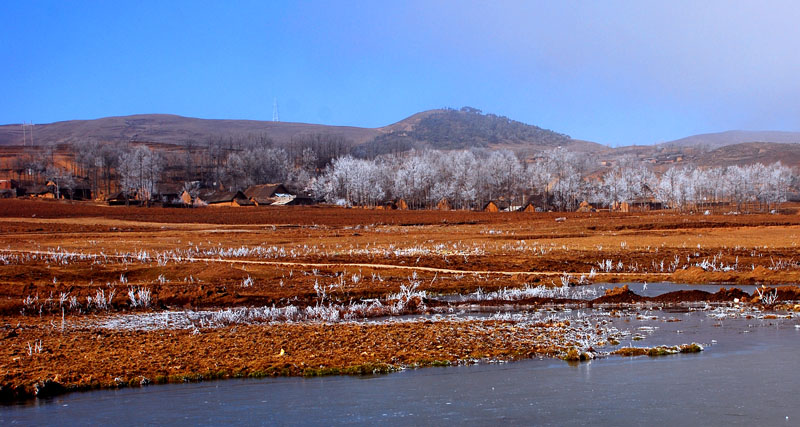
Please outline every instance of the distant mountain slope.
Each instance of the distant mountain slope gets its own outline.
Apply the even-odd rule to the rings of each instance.
[[[290,143],[296,136],[312,134],[329,134],[343,137],[355,147],[354,154],[370,155],[404,151],[414,148],[454,149],[481,148],[542,149],[567,146],[579,151],[594,151],[609,148],[592,142],[573,140],[566,135],[492,114],[483,114],[478,110],[466,107],[459,110],[443,109],[420,112],[394,124],[379,128],[366,128],[269,121],[203,119],[161,114],[152,114],[110,117],[92,120],[76,120],[34,125],[33,136],[35,144],[68,143],[87,140],[121,142],[136,141],[169,144],[183,144],[188,141],[203,143],[211,139],[245,138],[265,136],[280,144]],[[0,130],[0,145],[22,145],[23,138],[22,125],[1,125]]]
[[[608,148],[599,144],[583,141],[573,140],[567,135],[492,114],[484,114],[479,110],[469,107],[465,107],[459,110],[451,109],[432,110],[416,114],[402,121],[380,129],[383,134],[357,148],[355,153],[362,156],[371,156],[388,153],[427,148],[438,149],[501,148],[539,150],[564,146],[580,151],[595,151]]]
[[[286,144],[305,136],[314,136],[302,139],[321,144],[339,144],[336,156],[349,151],[357,156],[370,157],[381,154],[406,152],[411,149],[510,149],[529,159],[544,150],[560,147],[576,152],[590,153],[600,168],[626,157],[634,157],[661,169],[672,165],[689,163],[699,166],[721,166],[781,162],[789,166],[800,167],[800,132],[766,131],[733,131],[696,135],[657,145],[610,148],[593,142],[573,139],[567,135],[468,107],[459,109],[437,109],[420,112],[393,124],[378,128],[366,128],[269,121],[201,119],[174,115],[154,114],[109,117],[92,120],[76,120],[34,125],[34,142],[38,145],[94,140],[105,142],[125,142],[132,141],[168,144],[161,149],[169,150],[169,145],[181,145],[189,141],[200,144],[217,139],[246,139],[266,136],[278,144]],[[0,125],[0,146],[22,145],[22,125]],[[316,138],[316,135],[332,135],[336,139]]]
[[[800,132],[770,131],[748,131],[734,130],[724,132],[703,134],[695,135],[664,143],[659,145],[674,147],[692,148],[697,147],[704,147],[708,149],[714,149],[728,145],[750,142],[800,143]]]
[[[372,139],[380,133],[377,129],[297,123],[242,120],[201,119],[161,114],[147,114],[104,118],[92,120],[76,120],[34,125],[33,134],[34,142],[38,144],[57,143],[69,143],[89,139],[95,139],[101,141],[142,141],[171,144],[182,144],[188,140],[204,142],[211,138],[245,137],[265,135],[280,143],[289,142],[294,136],[302,134],[320,133],[340,135],[356,143],[362,143]],[[21,145],[23,141],[22,125],[1,125],[0,130],[0,145]]]
[[[758,163],[767,164],[771,164],[780,161],[782,164],[793,167],[800,166],[800,144],[790,143],[776,143],[754,142],[729,145],[697,155],[695,160],[697,164],[705,166],[720,166],[743,165]]]

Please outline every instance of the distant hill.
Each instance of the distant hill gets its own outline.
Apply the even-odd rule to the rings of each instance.
[[[800,165],[800,144],[788,143],[751,142],[738,144],[727,145],[714,150],[698,154],[695,159],[697,164],[707,166],[722,166],[743,165],[756,163],[771,164],[779,161],[783,164],[789,166],[796,166]]]
[[[669,147],[694,148],[702,147],[708,149],[714,149],[729,145],[751,142],[799,143],[800,143],[800,132],[770,131],[748,131],[735,130],[723,132],[703,134],[695,135],[660,144]]]
[[[373,140],[363,144],[354,150],[356,154],[367,157],[386,153],[406,151],[410,149],[440,149],[499,148],[539,150],[564,146],[580,151],[595,151],[608,148],[592,142],[574,140],[567,135],[492,114],[484,114],[479,110],[469,107],[464,107],[459,110],[451,109],[432,110],[416,114],[402,121],[380,129],[382,133]]]
[[[599,171],[625,157],[637,158],[659,171],[674,165],[691,164],[698,166],[723,166],[781,162],[791,167],[800,167],[800,132],[762,131],[733,131],[695,135],[660,144],[611,148],[594,142],[573,139],[567,135],[493,114],[486,114],[474,108],[465,107],[457,110],[448,108],[422,111],[390,125],[374,128],[249,120],[228,120],[202,119],[165,114],[144,114],[87,120],[76,120],[34,125],[33,135],[36,145],[61,144],[90,140],[102,142],[146,142],[163,151],[182,150],[181,146],[190,141],[197,146],[213,140],[259,140],[265,137],[280,145],[311,146],[321,156],[337,156],[348,153],[363,157],[425,149],[510,149],[527,158],[535,157],[541,151],[559,147],[575,152],[590,153],[593,167]],[[0,125],[0,147],[5,147],[0,157],[7,159],[17,157],[22,145],[22,125]]]
[[[326,147],[338,140],[342,148],[336,154],[351,152],[357,156],[370,157],[381,154],[405,152],[411,149],[466,149],[473,148],[496,149],[509,148],[529,157],[541,151],[561,146],[572,151],[591,153],[599,165],[614,161],[622,157],[636,157],[658,168],[688,162],[700,166],[720,166],[741,164],[782,162],[791,166],[800,166],[800,132],[762,131],[734,131],[696,135],[657,145],[612,148],[592,142],[572,139],[567,135],[493,114],[485,114],[475,108],[466,107],[459,109],[438,109],[420,112],[393,124],[378,128],[368,128],[268,121],[200,119],[173,115],[153,114],[110,117],[92,120],[77,120],[35,125],[33,134],[36,145],[68,143],[89,140],[108,142],[144,142],[169,145],[181,145],[189,141],[199,145],[211,140],[245,139],[267,137],[279,145],[288,144],[308,136]],[[22,145],[22,125],[0,125],[0,146]],[[331,135],[337,138],[313,138],[321,135]]]
[[[333,134],[341,136],[355,143],[362,143],[372,139],[381,132],[377,130],[366,128],[266,121],[202,119],[162,114],[144,114],[127,116],[109,117],[92,120],[76,120],[34,125],[33,134],[34,144],[67,143],[90,139],[101,141],[139,141],[170,144],[182,144],[190,140],[201,143],[214,138],[234,138],[260,136],[267,136],[278,143],[286,143],[296,136],[304,134]],[[0,130],[0,145],[21,145],[23,141],[22,125],[1,125]]]
[[[33,136],[35,144],[55,144],[91,140],[117,142],[134,141],[167,144],[203,143],[215,139],[267,137],[279,144],[288,144],[298,136],[319,134],[336,135],[348,141],[356,155],[372,155],[426,148],[443,149],[488,148],[532,149],[537,150],[565,146],[581,151],[593,151],[609,148],[592,142],[573,140],[566,135],[492,114],[484,114],[469,106],[459,110],[443,109],[420,112],[394,124],[379,128],[367,128],[267,121],[202,119],[162,114],[152,114],[110,117],[92,120],[76,120],[34,125]],[[21,145],[23,141],[22,125],[1,125],[0,130],[0,145]]]

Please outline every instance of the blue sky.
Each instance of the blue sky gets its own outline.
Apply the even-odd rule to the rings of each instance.
[[[800,130],[800,3],[788,1],[620,2],[613,1],[483,2],[453,1],[354,2],[336,1],[305,2],[99,1],[7,1],[0,16],[0,94],[0,123],[46,122],[143,113],[166,113],[205,118],[272,119],[273,98],[278,100],[282,121],[375,127],[390,124],[416,112],[432,108],[470,106],[581,138],[611,145],[647,144],[699,133],[738,129]]]

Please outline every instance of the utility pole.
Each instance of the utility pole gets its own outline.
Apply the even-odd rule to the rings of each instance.
[[[22,126],[23,134],[23,146],[27,146],[28,144],[28,140],[30,140],[30,143],[32,147],[34,145],[33,138],[33,126],[34,126],[32,122],[28,122],[28,123],[23,122]]]

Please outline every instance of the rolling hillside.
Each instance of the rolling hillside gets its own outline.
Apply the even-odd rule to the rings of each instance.
[[[169,145],[182,145],[189,141],[199,146],[211,140],[246,139],[267,137],[279,145],[289,144],[301,137],[309,135],[333,135],[345,141],[344,150],[362,157],[424,149],[511,149],[530,157],[543,150],[564,147],[572,151],[590,153],[605,164],[621,157],[635,157],[652,164],[657,168],[680,162],[688,162],[700,166],[720,166],[737,164],[782,162],[791,166],[800,166],[800,132],[764,131],[733,131],[696,135],[661,144],[612,148],[592,142],[572,139],[567,135],[493,114],[485,114],[475,108],[465,107],[460,109],[437,109],[420,112],[393,124],[378,128],[366,128],[299,123],[240,120],[199,119],[174,115],[154,114],[109,117],[92,120],[77,120],[35,125],[33,133],[35,145],[60,144],[89,140],[105,142],[147,142],[160,145],[166,150]],[[22,142],[22,125],[0,125],[0,145],[11,155]]]
[[[733,130],[724,132],[701,134],[695,135],[664,143],[659,145],[670,147],[691,148],[696,148],[701,147],[707,149],[714,149],[729,145],[744,143],[755,142],[794,143],[800,143],[800,132],[770,131],[751,131]]]
[[[800,144],[788,143],[775,143],[754,142],[750,143],[746,143],[727,145],[714,150],[698,154],[695,159],[696,163],[709,166],[720,166],[743,165],[753,163],[771,164],[777,162],[790,166],[800,166]]]
[[[477,148],[494,149],[505,148],[524,151],[536,151],[560,147],[566,147],[579,151],[599,151],[609,147],[586,141],[574,140],[567,135],[492,114],[484,114],[479,110],[465,106],[459,110],[451,109],[432,110],[416,114],[400,122],[380,129],[382,133],[373,140],[355,148],[355,153],[364,156],[371,156],[414,149],[441,149],[445,150]]]
[[[296,123],[243,120],[224,120],[191,118],[174,115],[156,114],[146,114],[103,118],[92,120],[76,120],[34,125],[34,138],[35,144],[68,143],[89,139],[117,142],[139,141],[172,144],[182,144],[190,140],[201,143],[214,138],[242,138],[267,135],[277,143],[286,143],[298,135],[319,133],[340,135],[356,143],[362,143],[372,139],[381,132],[376,129]],[[22,145],[22,125],[0,125],[0,145]]]
[[[460,110],[443,109],[420,112],[394,124],[379,128],[365,128],[268,121],[200,119],[172,115],[154,114],[111,117],[92,120],[77,120],[35,125],[34,130],[34,142],[38,145],[69,143],[90,139],[99,141],[120,142],[136,141],[166,144],[184,144],[188,141],[201,144],[211,139],[268,137],[278,144],[287,144],[300,135],[325,134],[343,137],[362,154],[370,153],[379,154],[416,148],[452,149],[483,148],[541,149],[559,146],[572,146],[581,151],[608,148],[595,143],[574,140],[562,134],[491,114],[482,114],[477,110],[466,107]],[[21,145],[23,141],[22,125],[0,125],[0,145]]]

